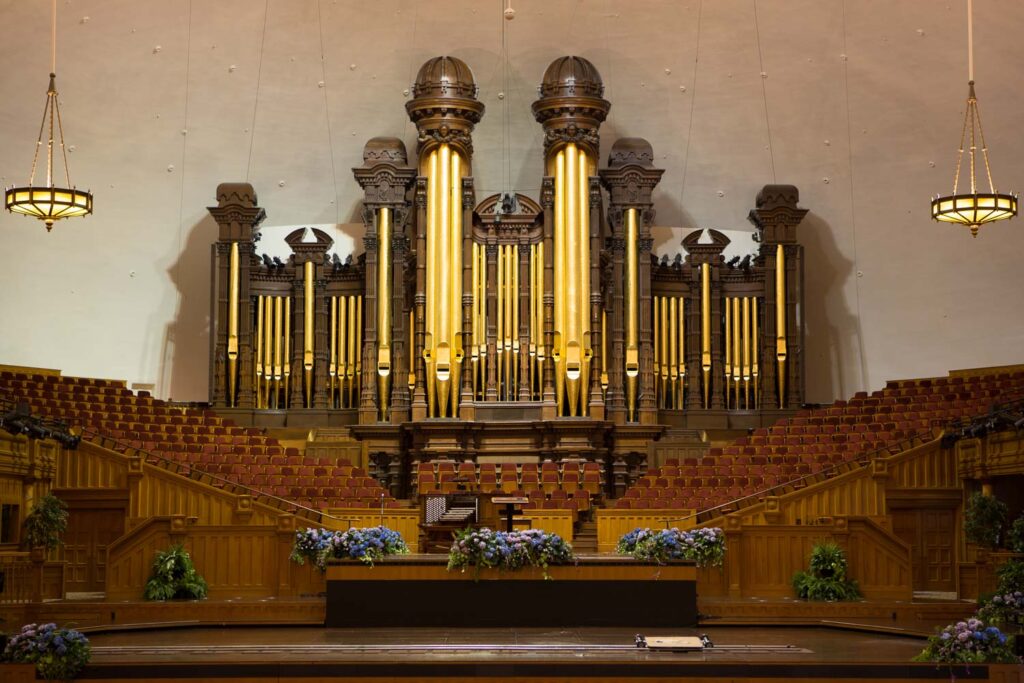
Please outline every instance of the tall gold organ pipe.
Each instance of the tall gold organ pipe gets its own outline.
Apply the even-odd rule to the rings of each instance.
[[[273,361],[273,382],[274,408],[285,407],[280,405],[281,384],[283,375],[282,361],[283,321],[283,301],[284,297],[278,296],[274,298],[274,338]]]
[[[751,372],[753,383],[753,400],[755,409],[759,407],[759,331],[758,308],[758,299],[755,297],[751,297],[751,333],[752,361]]]
[[[314,312],[315,308],[314,279],[314,262],[306,261],[304,265],[304,333],[303,365],[304,369],[306,407],[312,407],[313,385],[314,346]]]
[[[686,358],[685,353],[686,349],[685,316],[685,298],[680,297],[678,308],[679,330],[678,363],[679,361],[679,384],[676,407],[680,409],[684,408],[685,385],[686,379]]]
[[[408,385],[411,392],[415,387],[416,382],[415,371],[415,310],[410,309],[409,314],[409,324],[408,326],[409,336],[407,341],[409,369]]]
[[[255,377],[256,399],[257,408],[264,408],[262,397],[262,384],[264,369],[263,363],[264,301],[264,297],[261,295],[256,298],[257,307],[256,318],[256,340],[254,358],[255,356]]]
[[[636,208],[630,208],[625,210],[625,240],[626,280],[624,284],[626,337],[625,360],[627,418],[630,422],[636,420],[637,396],[639,368],[638,309],[638,269]]]
[[[464,354],[462,331],[463,308],[462,299],[463,273],[463,251],[462,168],[462,158],[457,150],[452,149],[449,176],[449,230],[450,268],[446,275],[449,285],[449,344],[451,348],[450,393],[450,406],[446,415],[452,417],[457,416],[462,365]]]
[[[359,329],[357,325],[358,315],[357,308],[358,302],[356,296],[349,296],[348,307],[348,325],[347,372],[346,376],[348,384],[349,396],[348,407],[355,407],[356,363],[357,355],[356,351]]]
[[[337,296],[338,304],[338,313],[337,324],[338,330],[337,363],[338,383],[337,381],[338,399],[338,404],[339,408],[344,408],[346,391],[345,380],[347,372],[347,355],[346,351],[347,339],[347,319],[348,313],[347,300],[345,296],[341,295]]]
[[[742,346],[743,342],[742,333],[742,323],[740,318],[741,306],[739,297],[732,297],[732,304],[733,330],[733,371],[732,375],[734,391],[734,408],[741,409],[740,400],[740,393],[742,369]]]
[[[659,376],[662,392],[662,403],[666,408],[668,404],[668,354],[669,343],[668,306],[668,297],[660,297],[659,325],[660,331],[660,346],[661,362]]]
[[[271,396],[273,369],[273,318],[274,298],[267,295],[264,299],[264,349],[263,372],[264,376],[266,408],[271,408]]]
[[[605,396],[609,385],[609,379],[607,370],[608,364],[607,341],[607,314],[605,310],[601,310],[601,369],[602,367],[601,379],[602,392]]]
[[[566,181],[565,177],[566,153],[562,148],[555,157],[554,165],[555,189],[554,222],[554,287],[555,291],[554,302],[554,346],[552,353],[554,365],[557,414],[561,414],[564,406],[565,398],[565,341],[567,337],[566,322],[566,277],[565,273],[566,233]]]
[[[724,395],[726,407],[730,407],[731,391],[731,378],[733,366],[732,351],[733,346],[732,341],[733,334],[732,327],[732,316],[731,297],[724,297],[724,304],[725,319],[724,344]]]
[[[505,286],[504,282],[505,258],[505,245],[498,245],[496,264],[496,337],[496,373],[499,398],[503,400],[504,395],[502,387],[503,383],[504,367],[505,360],[504,345],[505,334],[504,330],[505,322]]]
[[[283,360],[283,378],[285,407],[288,406],[291,369],[291,297],[289,296],[284,299],[284,337]]]
[[[778,404],[780,408],[784,408],[786,404],[786,368],[787,346],[786,315],[786,290],[784,246],[780,243],[777,247],[776,260],[776,326],[777,336],[776,353],[778,368]]]
[[[701,320],[702,324],[701,337],[702,348],[701,361],[704,384],[704,408],[710,408],[710,390],[712,358],[711,353],[711,291],[710,268],[709,263],[702,263],[701,268]]]
[[[227,388],[228,396],[227,405],[234,407],[237,389],[237,381],[239,342],[239,329],[240,263],[238,243],[233,241],[230,248],[229,265],[228,304],[227,371],[228,377]]]
[[[476,299],[477,305],[479,358],[480,356],[478,386],[479,396],[482,400],[485,393],[487,358],[487,328],[486,305],[487,301],[486,292],[487,275],[486,250],[485,245],[479,245],[477,256],[478,260],[478,282],[476,292]]]
[[[579,319],[578,326],[581,348],[580,405],[578,415],[589,415],[589,378],[593,350],[591,346],[590,257],[590,205],[589,178],[591,173],[590,164],[586,150],[581,148],[578,151],[578,168],[579,178],[577,186],[577,197],[579,216],[578,234],[579,238],[578,307],[577,314]]]
[[[668,368],[668,385],[669,407],[676,408],[675,401],[678,382],[678,350],[679,344],[678,321],[678,303],[676,297],[669,297],[668,325],[669,329]]]
[[[378,261],[377,284],[377,318],[376,322],[378,343],[377,354],[377,370],[378,416],[381,421],[386,421],[390,407],[392,327],[391,312],[392,284],[391,227],[391,209],[387,207],[380,207],[378,217]]]
[[[329,386],[331,407],[334,407],[334,400],[338,382],[338,361],[337,356],[338,326],[337,322],[338,318],[338,297],[333,295],[330,299],[330,337],[329,376]]]
[[[743,366],[742,373],[744,385],[744,399],[745,407],[749,409],[753,407],[750,404],[750,388],[751,372],[752,342],[750,324],[750,297],[744,297],[742,300],[742,320],[743,342]]]
[[[452,368],[451,319],[450,312],[451,276],[452,270],[450,245],[451,239],[451,196],[450,192],[451,174],[451,150],[447,144],[441,144],[439,151],[438,166],[439,170],[438,197],[437,251],[434,260],[438,271],[435,285],[437,294],[435,324],[435,351],[436,355],[435,376],[437,387],[437,416],[446,416],[448,412],[448,399],[451,392]]]
[[[428,407],[428,416],[435,417],[436,401],[435,367],[436,359],[434,351],[436,325],[435,320],[437,305],[437,258],[440,206],[438,188],[440,184],[438,162],[439,150],[435,149],[430,152],[428,163],[427,183],[428,187],[427,224],[426,303],[424,355],[426,377],[423,378],[427,389]]]
[[[527,380],[529,384],[530,399],[534,399],[535,387],[535,376],[537,343],[537,329],[538,331],[536,300],[537,290],[536,285],[537,263],[537,245],[532,243],[529,247],[529,340],[529,345],[527,350],[529,358],[529,374]]]
[[[661,297],[654,295],[652,299],[653,350],[653,362],[655,390],[656,400],[659,408],[665,408],[663,393],[663,382],[661,381],[660,372],[662,360],[662,355],[660,337],[660,301]]]
[[[510,293],[510,305],[512,313],[511,317],[513,322],[511,332],[512,366],[511,375],[513,379],[511,383],[509,400],[516,400],[518,396],[518,387],[522,379],[519,375],[520,342],[519,333],[521,323],[520,318],[520,257],[519,244],[511,246],[510,261],[511,259],[512,287]]]
[[[475,242],[471,243],[471,284],[473,296],[471,323],[471,331],[470,350],[472,381],[472,396],[475,401],[477,397],[479,366],[479,305],[480,301],[479,292],[479,245]]]

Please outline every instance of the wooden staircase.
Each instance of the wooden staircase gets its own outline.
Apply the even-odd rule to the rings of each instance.
[[[582,553],[587,554],[597,553],[598,548],[597,535],[597,524],[593,521],[588,521],[584,522],[580,522],[572,540],[573,549],[578,554]]]

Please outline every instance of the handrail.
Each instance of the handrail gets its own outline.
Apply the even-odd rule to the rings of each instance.
[[[205,471],[140,447],[136,447],[128,441],[110,436],[102,433],[89,426],[83,426],[82,431],[83,436],[90,435],[102,440],[108,440],[145,455],[146,460],[154,459],[162,463],[163,469],[171,470],[180,475],[188,478],[197,480],[201,477],[206,477],[222,483],[224,488],[232,493],[237,493],[236,489],[240,489],[257,500],[265,498],[279,504],[272,506],[282,510],[281,504],[304,512],[312,519],[322,523],[325,518],[334,521],[347,523],[350,529],[354,519],[336,517],[320,510],[315,510],[293,501],[259,490],[217,474]],[[199,473],[200,477],[192,477],[193,472]],[[99,446],[106,447],[101,442]],[[89,439],[94,443],[95,439]]]

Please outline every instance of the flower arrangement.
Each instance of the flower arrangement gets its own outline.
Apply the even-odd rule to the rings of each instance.
[[[946,627],[936,635],[930,637],[926,648],[913,661],[953,664],[988,663],[1018,663],[1018,659],[1013,653],[1011,640],[995,626],[986,626],[984,622],[975,617]]]
[[[449,553],[448,570],[458,569],[464,572],[467,567],[504,569],[513,570],[528,566],[541,567],[545,579],[550,578],[546,569],[552,565],[568,564],[576,560],[571,545],[558,535],[536,529],[508,532],[497,532],[485,527],[478,529],[469,528],[457,533]]]
[[[792,584],[797,597],[808,600],[827,601],[841,601],[858,599],[860,595],[857,583],[847,578],[848,563],[843,548],[834,542],[822,542],[814,545],[811,552],[809,571],[798,571],[793,575]]]
[[[726,549],[724,532],[719,528],[702,528],[684,532],[674,528],[657,531],[647,528],[637,528],[621,537],[615,551],[620,554],[631,555],[638,560],[655,562],[662,564],[670,560],[682,559],[695,561],[698,567],[723,565]]]
[[[408,547],[399,533],[383,526],[350,529],[344,532],[308,528],[304,531],[297,531],[290,559],[302,565],[307,559],[322,571],[326,569],[327,560],[332,558],[341,559],[358,559],[370,565],[388,555],[409,553]]]
[[[77,630],[57,627],[54,623],[39,625],[33,623],[24,626],[21,631],[9,640],[2,654],[2,660],[17,663],[34,663],[39,674],[46,680],[71,680],[81,671],[89,660],[91,653],[88,639]]]
[[[1003,626],[1005,628],[1011,627],[1018,632],[1024,624],[1024,594],[1020,590],[1009,593],[995,595],[978,610],[976,617],[986,623]]]

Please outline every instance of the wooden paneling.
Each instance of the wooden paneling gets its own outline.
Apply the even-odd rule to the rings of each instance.
[[[992,476],[1020,474],[1024,468],[1022,457],[1024,453],[1024,436],[1018,430],[1009,430],[990,435],[983,439],[963,439],[957,442],[955,450],[961,478],[980,479]]]
[[[530,528],[544,530],[545,532],[557,534],[565,540],[571,543],[573,539],[573,525],[574,511],[570,510],[536,509],[523,510],[523,517],[531,519]]]
[[[91,489],[98,488],[108,488],[123,489],[128,486],[128,458],[111,452],[87,441],[83,441],[72,456],[59,458],[55,486],[59,488]]]
[[[327,511],[332,517],[348,521],[348,523],[339,523],[333,520],[325,519],[323,526],[327,528],[334,528],[342,530],[350,527],[354,528],[371,527],[382,525],[398,532],[409,547],[411,552],[419,552],[419,531],[420,513],[418,509],[386,508],[382,516],[380,509],[354,508],[332,508]]]
[[[514,580],[535,581],[545,579],[541,569],[530,567],[511,572],[494,569],[477,570],[471,566],[464,571],[447,571],[446,559],[442,557],[419,562],[412,558],[399,558],[395,561],[384,560],[371,566],[355,562],[334,563],[328,566],[327,580],[366,580],[466,581],[501,581]],[[575,564],[549,567],[546,572],[552,580],[597,581],[644,581],[648,580],[693,581],[697,576],[697,569],[691,564],[654,565],[632,561],[610,564],[590,564],[584,559]]]
[[[103,508],[92,508],[72,505],[69,511],[69,524],[64,536],[62,553],[66,566],[67,580],[66,587],[69,592],[96,592],[105,590],[105,575],[108,545],[121,536],[125,528],[125,511],[123,507]]]
[[[622,536],[638,527],[644,528],[661,529],[671,527],[677,527],[681,529],[688,529],[694,526],[696,519],[694,510],[643,510],[621,509],[596,509],[595,513],[598,539],[598,552],[614,552],[616,544]]]

